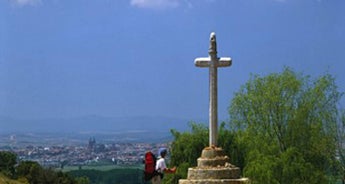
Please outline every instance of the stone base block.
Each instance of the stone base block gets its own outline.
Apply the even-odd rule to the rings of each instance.
[[[211,158],[203,158],[201,157],[197,159],[198,167],[214,167],[225,166],[225,164],[229,162],[229,157],[225,156],[219,157],[218,155],[217,157]]]
[[[240,169],[237,167],[230,168],[230,167],[211,167],[207,168],[189,168],[188,171],[188,179],[236,179],[240,178]]]
[[[211,146],[213,147],[207,147],[202,150],[201,157],[197,159],[198,164],[197,167],[191,168],[188,169],[188,174],[187,179],[183,179],[179,180],[179,184],[249,184],[250,180],[247,178],[241,178],[240,173],[241,172],[239,168],[229,163],[229,157],[225,155],[223,150],[220,148]]]
[[[247,178],[242,178],[238,179],[183,179],[179,180],[179,184],[249,184],[250,182],[251,181]]]
[[[212,158],[225,156],[224,152],[221,148],[215,147],[207,147],[202,150],[201,158]]]

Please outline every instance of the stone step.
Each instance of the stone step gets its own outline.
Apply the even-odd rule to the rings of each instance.
[[[250,182],[251,181],[247,178],[242,178],[238,179],[183,179],[179,180],[179,184],[249,184]]]
[[[201,168],[195,167],[197,168],[189,168],[188,171],[188,179],[236,179],[240,178],[240,174],[241,172],[239,168],[237,167],[217,167]]]
[[[197,163],[198,167],[202,168],[203,167],[214,167],[225,166],[228,162],[229,164],[229,157],[225,156],[216,156],[218,157],[210,158],[203,158],[201,157],[197,159]]]

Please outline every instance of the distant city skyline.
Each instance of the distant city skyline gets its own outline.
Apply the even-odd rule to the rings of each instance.
[[[345,92],[345,1],[341,0],[328,1],[322,0],[248,0],[244,1],[214,0],[121,0],[117,1],[103,0],[9,0],[0,2],[0,116],[12,117],[19,119],[68,118],[92,115],[111,117],[146,116],[173,117],[187,119],[208,119],[208,71],[194,66],[194,58],[208,56],[208,40],[212,30],[217,33],[218,57],[230,57],[234,60],[231,67],[218,70],[218,105],[219,121],[228,119],[228,108],[234,95],[250,78],[251,74],[266,75],[273,72],[281,72],[286,66],[315,78],[326,73],[333,75],[341,92]],[[339,106],[345,109],[345,101],[343,97]]]

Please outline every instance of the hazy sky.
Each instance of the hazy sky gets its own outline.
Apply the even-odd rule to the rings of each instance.
[[[281,72],[284,66],[288,66],[299,72],[316,77],[327,72],[335,76],[340,91],[345,91],[345,0],[339,0],[0,0],[0,115],[18,118],[74,117],[88,115],[115,116],[136,116],[141,115],[174,117],[192,119],[208,117],[208,69],[194,67],[194,58],[199,57],[208,57],[209,34],[214,30],[217,36],[219,57],[232,57],[234,64],[229,68],[220,68],[219,73],[219,119],[228,119],[227,109],[234,94],[249,78],[251,73],[264,75],[274,72]],[[340,103],[345,108],[345,100]]]

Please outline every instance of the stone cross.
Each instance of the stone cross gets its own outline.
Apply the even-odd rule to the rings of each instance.
[[[233,63],[232,62],[231,58],[227,57],[218,58],[217,53],[216,36],[214,32],[213,31],[210,35],[209,57],[196,58],[194,62],[197,67],[208,67],[209,69],[209,104],[209,146],[217,146],[217,128],[218,130],[217,121],[218,121],[217,114],[217,68],[220,67],[225,67],[229,66]]]

